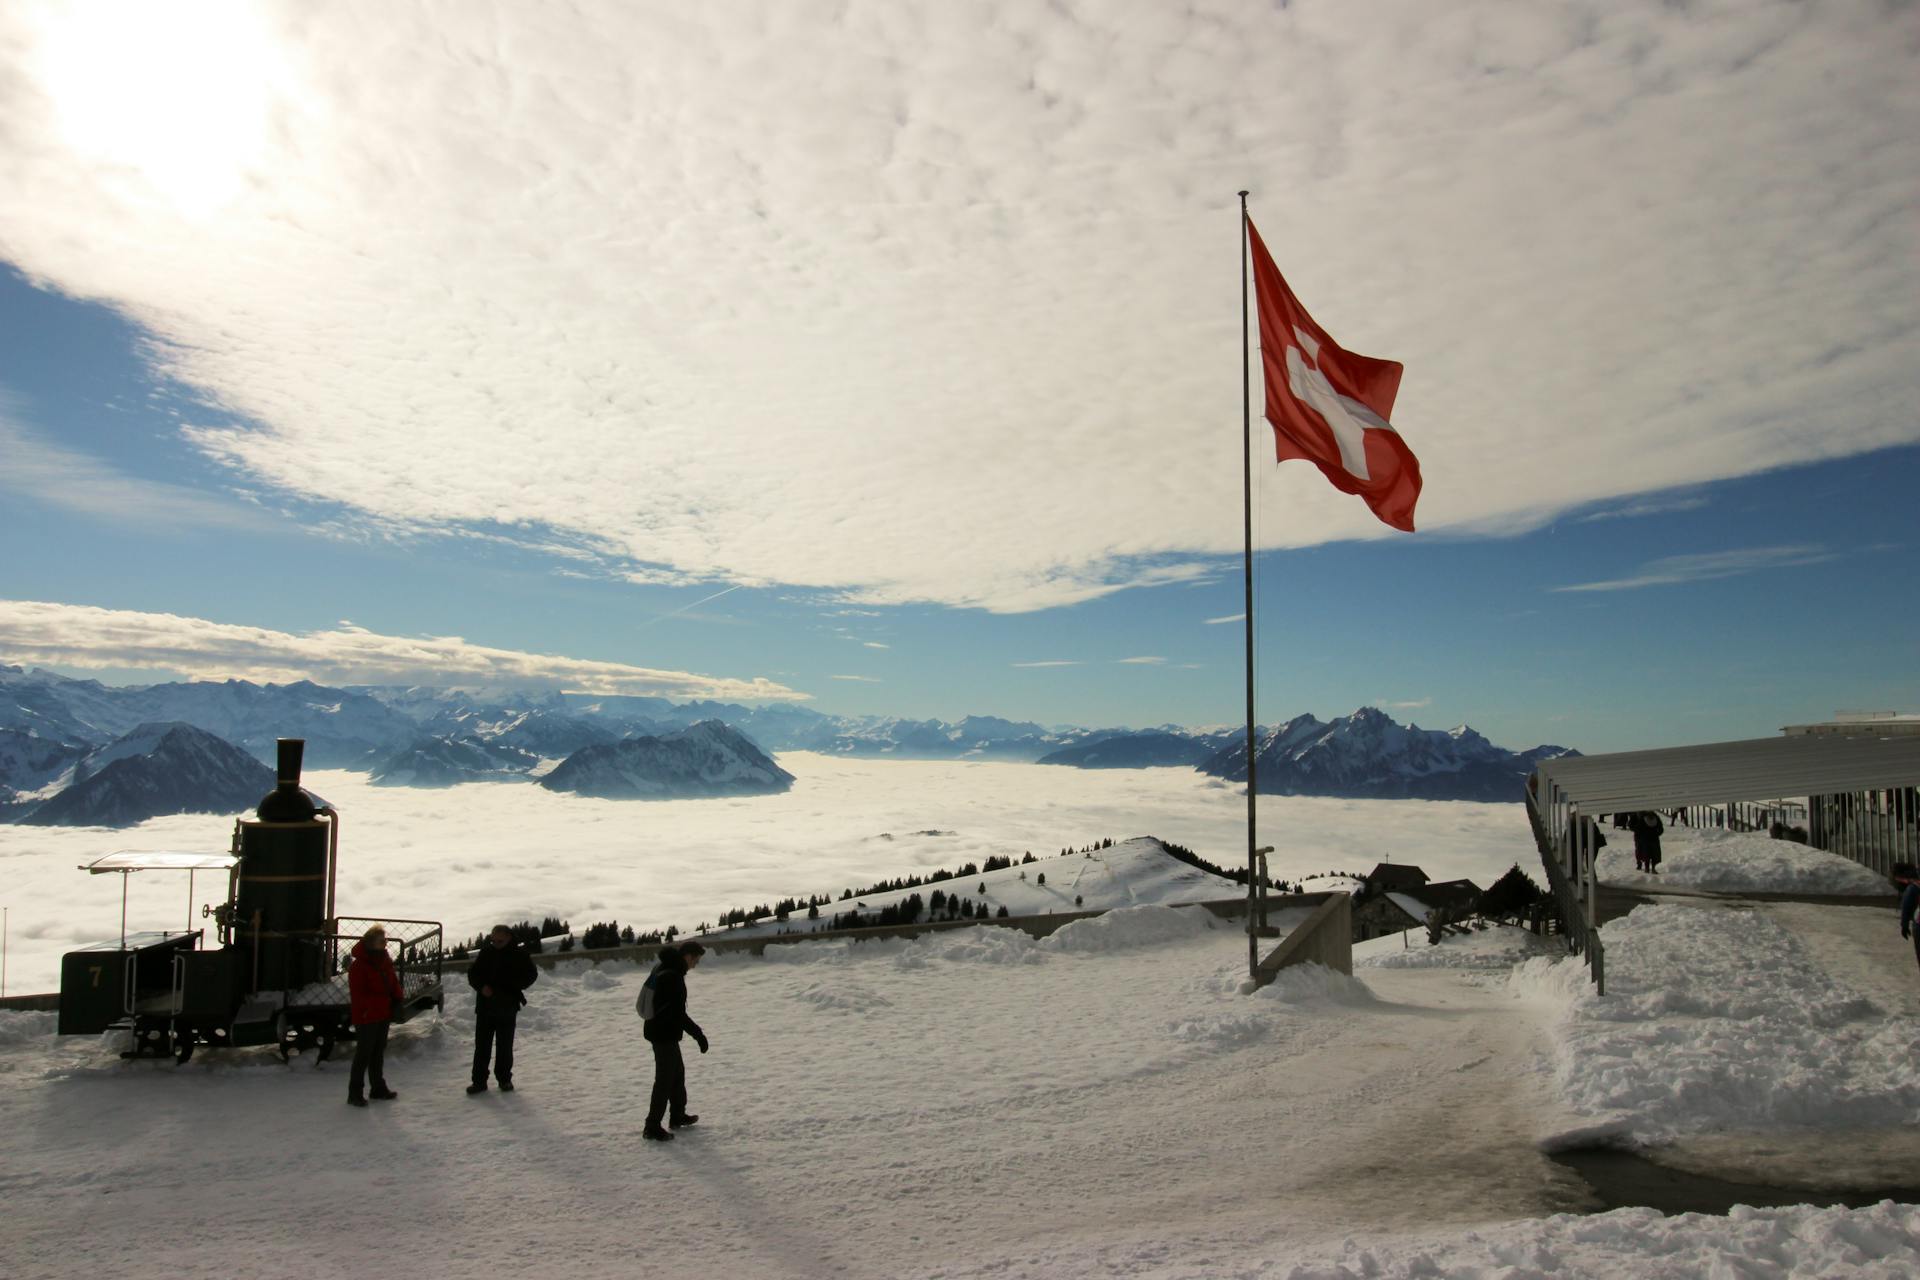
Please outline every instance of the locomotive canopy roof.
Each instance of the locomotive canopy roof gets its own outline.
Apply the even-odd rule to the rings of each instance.
[[[120,851],[102,857],[80,867],[92,874],[115,872],[125,873],[146,870],[229,870],[241,861],[236,855],[172,851]]]

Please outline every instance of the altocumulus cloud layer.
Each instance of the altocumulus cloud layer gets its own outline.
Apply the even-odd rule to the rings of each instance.
[[[1909,11],[1881,3],[1337,4],[1059,7],[866,0],[830,5],[380,4],[132,7],[117,20],[36,3],[0,11],[0,253],[44,286],[118,307],[152,333],[154,361],[212,405],[188,438],[252,483],[338,503],[375,525],[495,532],[588,553],[637,578],[801,584],[872,602],[923,600],[1019,611],[1200,573],[1192,557],[1237,547],[1238,298],[1233,193],[1241,186],[1302,299],[1343,342],[1407,362],[1398,422],[1424,461],[1423,527],[1517,530],[1573,505],[1920,439],[1912,413],[1920,83]],[[1262,534],[1282,546],[1379,533],[1360,506],[1292,467]]]
[[[0,600],[0,651],[15,661],[98,667],[164,668],[198,677],[349,683],[501,684],[551,686],[584,692],[753,701],[791,701],[809,696],[762,678],[732,679],[480,646],[456,637],[404,637],[383,635],[343,622],[337,629],[298,634],[174,615],[30,601]]]

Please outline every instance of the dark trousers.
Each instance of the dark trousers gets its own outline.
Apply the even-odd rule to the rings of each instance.
[[[513,1049],[518,1010],[502,1013],[480,1008],[476,1016],[476,1039],[472,1064],[472,1083],[479,1086],[486,1083],[490,1056],[493,1064],[493,1073],[498,1082],[504,1085],[513,1083]]]
[[[646,1122],[648,1127],[658,1127],[666,1115],[681,1116],[687,1113],[684,1064],[679,1041],[650,1040],[655,1062],[655,1074]]]
[[[382,1092],[388,1088],[384,1075],[384,1057],[390,1026],[387,1020],[356,1027],[357,1040],[350,1073],[349,1091],[350,1097],[363,1097],[365,1083],[371,1079],[373,1091]]]

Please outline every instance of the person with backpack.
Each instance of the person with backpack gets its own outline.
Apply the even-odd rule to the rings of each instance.
[[[466,979],[476,994],[476,1037],[468,1095],[485,1093],[491,1056],[494,1076],[501,1092],[513,1092],[513,1050],[518,1010],[527,1003],[524,991],[537,981],[538,972],[527,952],[520,946],[507,924],[493,926],[487,945],[481,947],[469,966]]]
[[[684,1064],[680,1044],[683,1034],[692,1036],[702,1054],[709,1051],[709,1040],[687,1013],[686,975],[696,967],[706,950],[700,943],[692,941],[660,949],[655,966],[643,984],[635,1005],[643,1023],[643,1032],[654,1054],[655,1073],[643,1137],[652,1141],[671,1141],[675,1135],[661,1125],[664,1117],[672,1130],[692,1126],[700,1118],[687,1110]]]
[[[389,1088],[384,1075],[384,1055],[393,1014],[404,1001],[403,989],[393,960],[386,950],[387,936],[383,925],[373,924],[352,948],[348,976],[351,1022],[355,1030],[356,1046],[350,1071],[348,1105],[366,1107],[368,1098],[384,1101],[397,1099],[397,1093]],[[371,1093],[363,1092],[369,1077],[372,1084]]]

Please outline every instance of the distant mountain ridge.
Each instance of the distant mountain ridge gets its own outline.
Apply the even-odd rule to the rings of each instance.
[[[707,720],[660,737],[645,736],[581,748],[539,782],[549,790],[613,799],[650,799],[774,794],[788,790],[796,779],[741,734],[719,720]]]
[[[156,816],[183,813],[239,814],[253,809],[276,784],[275,772],[233,745],[188,723],[146,723],[76,762],[72,781],[18,819],[23,825],[128,826]]]
[[[254,683],[242,680],[188,682],[119,688],[0,664],[0,821],[15,820],[50,797],[49,788],[83,757],[146,723],[189,723],[267,762],[278,736],[305,737],[308,767],[364,770],[382,785],[447,786],[469,781],[539,780],[582,751],[635,739],[663,739],[703,721],[721,721],[765,756],[798,750],[863,758],[1000,760],[1088,768],[1194,767],[1214,777],[1245,779],[1245,748],[1240,728],[1083,728],[971,715],[956,722],[883,716],[834,716],[785,703],[759,707],[707,701],[677,703],[658,697],[489,688]],[[1466,726],[1445,732],[1400,725],[1375,708],[1326,723],[1308,714],[1259,732],[1260,790],[1267,793],[1384,798],[1511,800],[1536,761],[1568,753],[1555,745],[1507,752]]]
[[[1520,800],[1526,777],[1542,760],[1580,754],[1562,746],[1542,745],[1520,753],[1498,747],[1466,725],[1449,730],[1424,730],[1415,725],[1401,725],[1376,708],[1367,707],[1325,723],[1310,715],[1297,716],[1256,739],[1257,786],[1262,794],[1313,795],[1377,799]],[[1198,766],[1202,773],[1231,780],[1246,780],[1246,744],[1238,742],[1220,749]]]

